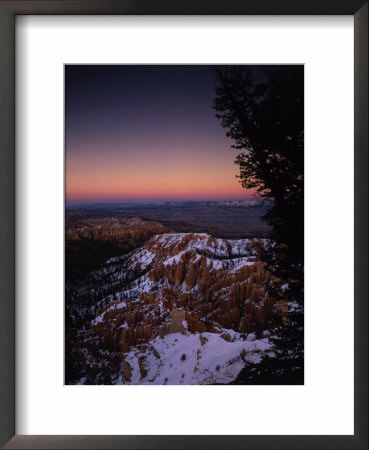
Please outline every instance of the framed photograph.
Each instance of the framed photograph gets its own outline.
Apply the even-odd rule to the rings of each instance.
[[[220,384],[304,384],[303,293],[303,265],[304,65],[225,65],[65,65],[66,174],[65,259],[65,384],[209,385]],[[278,120],[275,125],[278,132],[284,127],[289,131],[283,138],[286,154],[275,160],[271,153],[255,151],[257,144],[240,137],[242,120],[237,111],[252,118],[247,126],[252,140],[265,147],[282,145],[269,139],[275,116],[284,115],[285,124]],[[232,152],[222,127],[227,129],[236,147],[245,146],[246,152]],[[276,216],[283,224],[283,237],[278,233]],[[273,172],[273,186],[267,183],[266,172]],[[287,245],[293,254],[281,249],[282,242]],[[294,351],[294,358],[285,358],[285,353]],[[279,265],[282,256],[289,264]],[[285,345],[293,341],[293,350]]]
[[[368,164],[368,3],[363,1],[304,2],[165,2],[87,1],[2,1],[0,5],[2,67],[0,72],[1,98],[1,253],[1,445],[7,448],[368,448],[367,432]]]

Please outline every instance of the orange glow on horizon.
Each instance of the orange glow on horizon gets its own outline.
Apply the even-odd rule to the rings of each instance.
[[[124,201],[147,200],[207,200],[218,200],[247,199],[255,196],[255,192],[243,188],[236,177],[238,168],[228,156],[225,161],[211,161],[198,159],[195,164],[191,161],[183,158],[158,161],[143,165],[135,158],[130,161],[126,159],[105,161],[100,164],[96,162],[67,161],[66,194],[66,202],[91,201]]]

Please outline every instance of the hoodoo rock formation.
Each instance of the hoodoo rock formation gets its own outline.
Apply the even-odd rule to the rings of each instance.
[[[219,379],[232,380],[242,368],[245,355],[258,355],[262,349],[267,352],[267,330],[278,316],[283,317],[289,309],[287,303],[275,300],[267,295],[266,286],[271,283],[278,287],[278,281],[265,270],[262,262],[257,259],[263,244],[261,240],[240,239],[236,240],[216,238],[204,233],[173,233],[157,222],[145,222],[139,219],[120,220],[106,219],[96,222],[92,218],[86,226],[69,230],[68,239],[72,241],[82,239],[125,239],[129,236],[139,237],[148,236],[144,245],[134,250],[120,262],[120,257],[109,260],[103,273],[110,273],[108,267],[116,265],[115,269],[122,280],[127,280],[122,289],[104,298],[96,312],[95,318],[86,325],[86,330],[81,334],[77,354],[86,369],[86,379],[112,365],[118,368],[116,382],[131,383],[140,382],[157,383],[162,373],[160,367],[165,364],[164,357],[160,352],[169,352],[168,338],[175,351],[193,335],[199,335],[200,343],[196,355],[196,369],[189,379],[184,373],[179,381],[194,382],[200,374],[199,364],[205,358],[204,351],[217,342],[218,349],[223,347],[225,341],[230,348],[237,344],[242,352],[242,359],[238,356],[231,362],[228,357],[224,369],[216,369],[211,377],[204,368],[209,383]],[[265,329],[265,339],[261,341],[255,340],[255,333],[262,336]],[[150,357],[157,368],[155,373],[150,369]],[[181,357],[184,367],[187,356],[184,352]],[[233,371],[226,370],[230,363]],[[253,351],[248,350],[252,341]]]

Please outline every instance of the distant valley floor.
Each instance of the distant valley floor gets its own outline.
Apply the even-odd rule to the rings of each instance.
[[[105,218],[114,217],[120,219],[124,219],[132,217],[139,217],[145,220],[152,220],[157,221],[177,232],[206,232],[216,237],[229,238],[240,238],[263,237],[270,231],[269,226],[261,219],[269,207],[258,200],[246,200],[243,201],[164,202],[143,204],[126,203],[114,204],[98,204],[86,206],[76,206],[68,208],[66,214],[67,222],[95,218]]]

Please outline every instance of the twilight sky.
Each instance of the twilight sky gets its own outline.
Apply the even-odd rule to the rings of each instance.
[[[66,203],[81,202],[178,200],[247,199],[253,194],[241,187],[235,176],[239,168],[233,163],[237,152],[231,148],[231,140],[225,137],[226,130],[222,128],[212,108],[212,103],[215,96],[215,75],[213,66],[177,66],[117,65],[105,66],[69,65],[65,67],[66,161]]]

